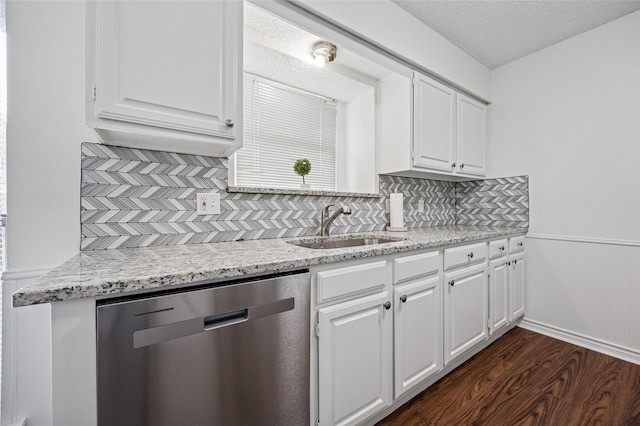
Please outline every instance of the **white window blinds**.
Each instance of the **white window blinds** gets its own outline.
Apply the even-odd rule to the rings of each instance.
[[[334,101],[247,74],[244,75],[244,133],[243,148],[236,153],[236,182],[237,186],[288,188],[299,189],[303,179],[292,170],[295,159],[306,158],[311,162],[311,171],[305,178],[305,182],[313,189],[336,190],[336,123],[337,109]]]

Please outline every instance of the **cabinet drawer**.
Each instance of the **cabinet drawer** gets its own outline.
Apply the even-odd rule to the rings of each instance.
[[[388,270],[386,261],[380,261],[318,272],[317,277],[318,304],[338,297],[357,293],[376,288],[382,289],[389,280]]]
[[[394,270],[395,276],[394,283],[396,283],[438,271],[441,264],[440,251],[434,251],[432,252],[419,254],[395,259],[394,264]]]
[[[513,237],[509,239],[509,253],[514,253],[519,252],[524,250],[524,241],[525,237],[523,236],[519,236],[517,237]]]
[[[470,244],[464,246],[446,249],[444,253],[444,269],[446,270],[457,267],[480,262],[486,259],[487,255],[487,244],[483,242],[483,243]]]
[[[501,240],[489,241],[489,258],[491,259],[503,256],[507,254],[508,245],[507,239],[499,239]]]

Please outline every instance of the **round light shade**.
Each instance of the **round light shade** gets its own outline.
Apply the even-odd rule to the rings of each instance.
[[[333,61],[336,57],[337,49],[335,45],[329,42],[323,41],[319,41],[313,45],[312,54],[314,58],[314,62],[316,66],[321,67],[325,65],[325,63]]]

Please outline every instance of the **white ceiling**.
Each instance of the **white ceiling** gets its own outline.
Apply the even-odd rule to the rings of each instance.
[[[391,0],[396,4],[409,12],[429,27],[434,30],[491,69],[499,67],[534,52],[640,9],[640,0],[512,0]]]

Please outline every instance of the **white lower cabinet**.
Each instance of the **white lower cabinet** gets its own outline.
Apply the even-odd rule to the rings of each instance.
[[[390,404],[391,400],[391,361],[392,337],[391,333],[392,319],[389,293],[385,292],[361,298],[320,309],[318,313],[319,327],[319,417],[321,425],[354,425]]]
[[[503,256],[489,262],[489,322],[490,334],[492,334],[497,330],[511,323],[524,315],[525,310],[524,263],[525,258],[523,249],[521,247],[516,253],[508,256]]]
[[[509,288],[510,298],[509,321],[513,321],[523,316],[525,312],[525,277],[524,273],[525,261],[525,251],[509,256]]]
[[[440,295],[440,275],[397,286],[394,290],[394,301],[395,305],[394,316],[394,353],[395,397],[398,397],[411,388],[442,369],[442,303]]]
[[[489,266],[489,331],[491,335],[497,330],[505,326],[510,322],[509,304],[509,267],[507,257],[503,257],[490,261]]]
[[[444,355],[445,365],[488,337],[487,319],[488,315],[488,291],[487,266],[485,262],[476,265],[445,273],[444,280]]]
[[[312,302],[317,339],[311,345],[317,356],[317,369],[313,368],[312,382],[317,383],[317,405],[311,408],[317,424],[322,426],[368,424],[400,403],[399,397],[415,394],[457,366],[450,361],[469,358],[487,344],[490,334],[507,330],[509,325],[524,314],[524,237],[519,236],[406,255],[389,255],[369,261],[354,261],[317,267],[313,272],[314,298]]]
[[[318,362],[318,397],[317,422],[321,425],[352,425],[357,424],[389,405],[392,399],[392,357],[393,353],[391,288],[392,282],[392,270],[390,262],[382,259],[366,262],[350,262],[334,268],[324,267],[314,274],[317,320],[316,327]]]

